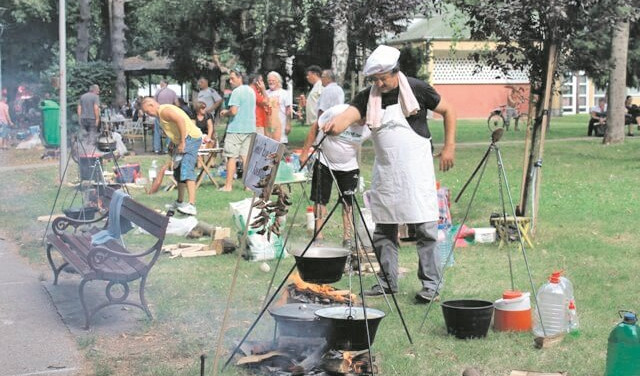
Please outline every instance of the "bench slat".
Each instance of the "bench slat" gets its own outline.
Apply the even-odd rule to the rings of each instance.
[[[83,259],[79,257],[77,253],[70,249],[68,245],[59,237],[52,233],[47,236],[48,241],[62,254],[66,261],[70,263],[78,272],[84,275],[91,273],[91,269],[88,265]]]
[[[137,270],[129,265],[125,259],[121,259],[117,262],[114,258],[106,259],[101,266],[96,272],[100,279],[113,280],[133,280],[141,277]],[[65,233],[63,241],[71,244],[78,252],[79,256],[83,258],[88,266],[88,255],[91,248],[91,238],[85,235],[78,236]]]
[[[121,209],[121,216],[129,220],[157,238],[163,240],[165,236],[165,232],[169,221],[169,218],[156,212],[153,210],[135,201],[129,197],[128,197],[123,200],[123,203]],[[104,197],[105,206],[109,204],[115,191],[112,188],[106,187]]]

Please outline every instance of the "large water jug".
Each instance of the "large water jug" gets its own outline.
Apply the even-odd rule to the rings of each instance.
[[[538,291],[537,295],[537,303],[536,312],[534,315],[534,323],[533,333],[539,337],[547,337],[566,332],[568,325],[568,317],[567,313],[568,307],[566,292],[564,287],[560,285],[560,280],[555,276],[551,276],[548,282],[543,285]]]
[[[620,311],[624,312],[623,321],[616,326],[610,333],[608,341],[605,376],[635,376],[640,375],[640,346],[639,328],[636,323],[638,318],[635,313],[626,311]]]
[[[572,321],[577,320],[577,311],[574,294],[574,288],[572,282],[568,278],[563,275],[564,271],[560,270],[552,273],[551,277],[558,278],[560,284],[565,291],[565,295],[567,299],[565,302],[566,304],[566,313],[568,318],[566,332],[571,332],[572,331],[571,327]],[[573,308],[570,307],[573,306]]]
[[[561,271],[554,271],[551,276],[553,277],[557,277],[559,280],[560,285],[564,288],[569,301],[575,300],[574,295],[574,288],[572,283],[568,278],[563,275],[564,271],[560,270]]]

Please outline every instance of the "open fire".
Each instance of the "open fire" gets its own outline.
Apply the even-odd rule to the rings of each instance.
[[[330,285],[324,284],[316,284],[308,283],[302,280],[297,271],[291,275],[290,279],[291,283],[287,287],[283,296],[283,300],[280,301],[280,304],[297,302],[304,303],[322,304],[326,305],[331,304],[347,304],[352,301],[354,305],[357,300],[355,294],[351,294],[348,290],[338,290]]]

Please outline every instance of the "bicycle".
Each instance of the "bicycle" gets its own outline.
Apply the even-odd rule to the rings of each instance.
[[[501,105],[491,111],[487,120],[487,124],[488,128],[491,132],[498,128],[503,128],[508,132],[510,121],[507,121],[508,116],[507,111],[507,104]],[[522,114],[516,111],[516,115],[510,117],[515,120],[515,129],[518,130],[518,123],[519,119]]]

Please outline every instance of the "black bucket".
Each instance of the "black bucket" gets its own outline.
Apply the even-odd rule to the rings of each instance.
[[[441,303],[442,307],[447,333],[453,335],[457,338],[461,339],[478,338],[486,337],[491,321],[493,315],[494,303],[490,301],[469,299],[465,300],[451,300]]]

